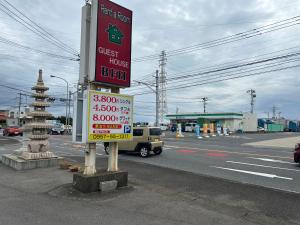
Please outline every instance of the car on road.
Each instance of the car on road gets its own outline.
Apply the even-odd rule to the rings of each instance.
[[[19,136],[17,135],[23,136],[23,131],[20,127],[16,126],[10,126],[6,128],[3,131],[3,136]]]
[[[298,143],[295,145],[294,158],[294,162],[299,163],[300,163],[300,143]]]
[[[55,124],[54,124],[52,128],[49,129],[48,133],[53,134],[51,135],[55,134],[59,134],[63,135],[65,131],[64,126],[62,123],[57,123]]]
[[[161,139],[161,135],[162,133],[160,128],[158,127],[134,127],[133,130],[133,141],[119,142],[118,147],[119,151],[122,152],[128,152],[137,153],[142,157],[144,158],[149,156],[152,151],[155,155],[158,155],[162,153],[163,149],[164,142]],[[109,144],[108,142],[104,142],[104,149],[107,155],[108,153],[109,155]]]

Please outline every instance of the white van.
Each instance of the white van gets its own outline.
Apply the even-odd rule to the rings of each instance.
[[[160,128],[162,131],[166,131],[168,128],[168,124],[164,123],[160,123]]]
[[[194,132],[195,131],[196,123],[189,123],[185,124],[185,132]]]

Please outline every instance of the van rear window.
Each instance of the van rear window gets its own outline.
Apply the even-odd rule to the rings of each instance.
[[[155,136],[160,136],[161,134],[161,129],[159,128],[150,128],[150,135]]]

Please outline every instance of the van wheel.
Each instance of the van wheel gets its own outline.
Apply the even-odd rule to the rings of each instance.
[[[104,150],[107,155],[111,154],[110,153],[109,145],[104,145]]]
[[[158,148],[154,150],[155,155],[160,155],[162,152],[162,148]]]
[[[146,146],[141,146],[139,153],[139,155],[143,158],[144,158],[148,157],[150,152],[148,147]]]

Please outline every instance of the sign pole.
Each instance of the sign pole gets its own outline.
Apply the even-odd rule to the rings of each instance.
[[[108,171],[113,172],[118,171],[118,142],[110,142],[109,144],[110,156],[109,154],[108,165]],[[120,89],[116,87],[112,87],[111,90],[112,93],[116,93],[118,94],[120,93]]]
[[[96,173],[96,143],[87,143],[86,145],[85,158],[85,164],[84,175],[92,175]],[[94,84],[89,84],[88,87],[89,90],[96,90],[96,88]]]
[[[85,153],[85,164],[84,175],[92,175],[96,173],[96,143],[88,143],[87,146],[87,151]]]

